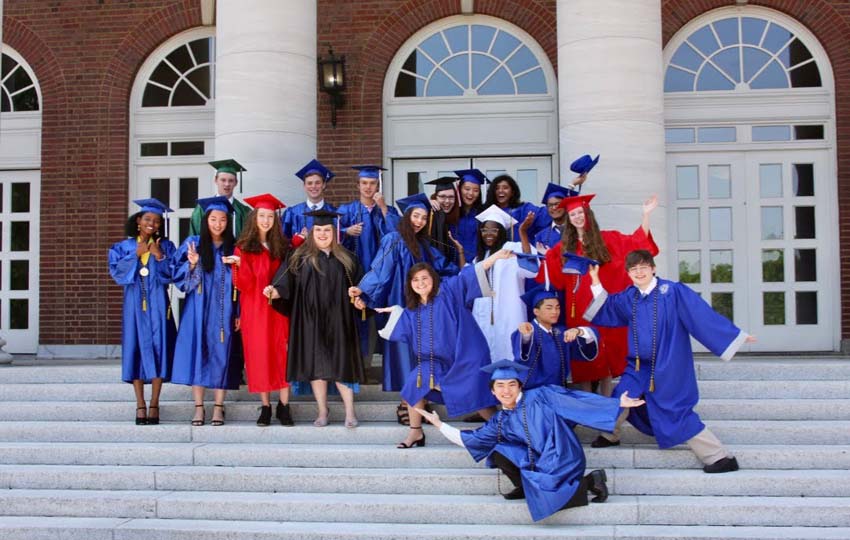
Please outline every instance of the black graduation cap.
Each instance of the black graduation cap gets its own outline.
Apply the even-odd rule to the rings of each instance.
[[[454,177],[441,177],[424,183],[435,186],[435,193],[448,190],[454,190],[454,183],[459,180]]]
[[[313,225],[337,225],[336,220],[341,214],[324,209],[321,209],[305,213],[305,215],[313,217]]]

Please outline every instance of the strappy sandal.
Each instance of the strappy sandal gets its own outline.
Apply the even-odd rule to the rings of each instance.
[[[403,402],[396,408],[397,421],[400,425],[409,426],[410,419],[409,418],[409,412],[406,404]]]
[[[202,419],[198,420],[192,420],[191,423],[192,426],[202,426],[205,424],[205,420],[202,416]],[[195,408],[201,408],[204,415],[205,416],[204,404],[197,404],[196,403]]]
[[[411,430],[417,430],[422,431],[422,438],[412,442],[408,445],[403,441],[399,443],[396,448],[401,449],[408,449],[416,447],[425,447],[426,437],[422,427],[420,426],[418,427],[410,427]]]
[[[214,403],[214,408],[221,408],[221,420],[212,419],[210,423],[211,426],[221,426],[225,424],[225,411],[224,404]]]
[[[157,410],[157,414],[155,417],[148,413],[147,421],[147,425],[158,425],[159,423],[159,407],[157,406],[150,406],[148,410],[150,411],[151,410],[155,409]]]
[[[147,408],[143,406],[141,407],[137,407],[136,411],[137,411],[135,419],[135,424],[138,425],[147,425],[148,421],[147,416],[140,417],[137,412],[141,410],[146,412],[145,413],[146,415]]]

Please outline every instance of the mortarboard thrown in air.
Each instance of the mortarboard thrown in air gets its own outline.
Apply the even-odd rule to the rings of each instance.
[[[583,155],[571,163],[570,170],[580,175],[588,174],[596,165],[598,162],[600,157],[598,154],[595,159],[588,155]]]
[[[533,288],[521,296],[521,298],[528,307],[534,309],[544,300],[549,299],[555,299],[560,301],[558,292],[555,290],[548,290],[541,285]]]
[[[506,231],[510,229],[519,222],[496,205],[494,204],[476,215],[476,219],[483,224],[488,221],[492,221],[500,224]]]
[[[268,193],[245,198],[244,201],[255,209],[265,209],[274,211],[285,208],[287,206],[274,196]]]
[[[563,199],[558,208],[564,208],[568,213],[580,207],[589,208],[589,203],[595,196],[595,194],[590,194],[586,195],[580,195]]]
[[[549,183],[542,199],[541,204],[546,205],[548,204],[548,200],[553,197],[564,198],[578,196],[579,192],[576,191],[564,186],[553,183]]]
[[[481,368],[481,371],[491,374],[490,380],[507,380],[511,379],[522,380],[522,375],[520,374],[529,370],[529,368],[514,361],[503,359],[485,366]]]
[[[380,166],[372,165],[358,165],[356,166],[352,166],[352,169],[359,170],[358,177],[361,178],[379,179],[381,175],[381,171],[385,171],[388,170]]]
[[[211,211],[216,210],[224,212],[229,215],[234,212],[234,209],[227,197],[221,196],[210,197],[197,199],[197,204],[201,206],[205,214]]]
[[[226,159],[208,162],[215,169],[217,173],[229,173],[238,176],[240,192],[241,194],[243,185],[242,182],[242,172],[247,171],[247,169],[245,168],[234,159],[230,158]]]
[[[303,181],[310,175],[318,175],[322,177],[325,182],[329,182],[336,175],[328,169],[320,162],[316,159],[313,159],[301,169],[294,174]]]
[[[454,184],[457,180],[457,178],[449,177],[441,177],[424,183],[426,184],[435,186],[435,193],[448,190],[454,190]]]
[[[453,171],[459,177],[461,181],[474,183],[480,185],[490,183],[490,181],[479,169],[465,169]]]
[[[409,210],[415,208],[421,208],[429,212],[432,209],[431,204],[428,198],[425,194],[420,193],[397,200],[396,203],[403,214]]]

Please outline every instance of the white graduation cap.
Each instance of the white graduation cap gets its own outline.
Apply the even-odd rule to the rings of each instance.
[[[477,214],[476,219],[482,223],[489,221],[498,222],[507,231],[517,224],[517,220],[494,204],[478,214]]]

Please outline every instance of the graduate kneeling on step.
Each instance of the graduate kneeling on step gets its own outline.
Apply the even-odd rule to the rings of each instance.
[[[605,471],[597,470],[585,475],[585,455],[572,427],[579,424],[599,429],[612,429],[621,409],[641,406],[643,401],[629,398],[626,392],[618,399],[550,385],[524,391],[520,382],[527,367],[509,360],[501,360],[481,369],[491,374],[490,389],[503,408],[483,426],[473,431],[461,431],[441,421],[436,413],[418,410],[453,443],[465,447],[476,461],[486,458],[488,467],[499,468],[514,483],[514,490],[503,495],[506,499],[526,499],[531,516],[536,521],[543,519],[562,509],[588,505],[588,490],[595,495],[592,502],[604,502],[608,496]]]
[[[642,433],[655,437],[660,448],[668,448],[684,443],[692,450],[704,465],[705,473],[724,473],[738,470],[738,463],[717,438],[702,422],[694,409],[699,399],[690,339],[692,337],[725,361],[729,361],[743,344],[755,342],[755,338],[738,328],[726,318],[716,312],[691,288],[681,283],[656,278],[654,258],[647,250],[634,250],[626,256],[625,267],[634,285],[610,297],[600,282],[597,265],[590,268],[594,300],[583,316],[594,325],[616,327],[627,326],[629,349],[626,369],[614,393],[627,391],[646,400],[646,406],[622,413],[614,430],[599,436],[591,445],[598,448],[619,445],[619,428],[626,419]]]

